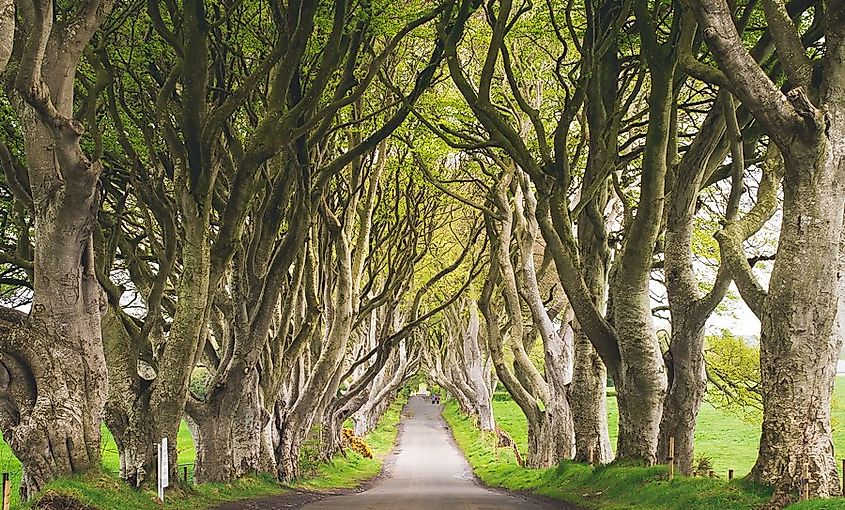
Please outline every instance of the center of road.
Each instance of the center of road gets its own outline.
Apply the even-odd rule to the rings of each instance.
[[[396,449],[385,462],[385,476],[375,486],[364,492],[327,498],[304,506],[306,510],[327,510],[334,509],[355,510],[384,509],[413,510],[539,510],[564,507],[562,502],[556,505],[526,500],[517,496],[500,493],[480,487],[476,482],[469,465],[452,440],[447,427],[440,416],[441,406],[432,404],[424,397],[412,397],[403,413],[403,426]]]

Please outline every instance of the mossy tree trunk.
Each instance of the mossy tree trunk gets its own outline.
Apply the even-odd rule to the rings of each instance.
[[[33,300],[29,316],[10,309],[0,309],[0,348],[4,357],[0,363],[0,427],[8,444],[23,466],[21,493],[25,500],[57,477],[93,471],[100,468],[100,425],[106,396],[107,374],[100,328],[101,292],[95,275],[93,234],[100,197],[98,185],[101,169],[99,162],[89,160],[79,144],[84,128],[74,117],[74,79],[83,50],[115,2],[89,1],[70,12],[48,1],[18,2],[22,51],[14,57],[17,70],[11,99],[24,135],[29,187],[15,187],[16,200],[31,210],[34,220]],[[0,8],[0,71],[10,58],[10,28],[14,34],[14,8],[4,1]]]
[[[742,236],[760,215],[728,223],[717,239],[742,297],[761,321],[761,387],[764,410],[759,454],[751,476],[757,481],[775,486],[774,503],[780,505],[794,499],[802,486],[804,465],[808,467],[810,496],[829,496],[838,492],[838,477],[832,448],[830,403],[840,342],[838,323],[842,289],[840,260],[845,200],[845,166],[842,146],[845,133],[845,3],[836,0],[825,9],[825,54],[816,79],[812,79],[814,66],[806,54],[796,25],[779,2],[764,1],[764,11],[780,61],[793,89],[785,95],[743,47],[729,5],[723,0],[709,2],[693,1],[689,3],[720,69],[707,74],[730,89],[763,127],[783,156],[783,219],[773,271],[767,290],[757,281],[742,251]],[[777,179],[770,176],[768,186],[776,186]]]

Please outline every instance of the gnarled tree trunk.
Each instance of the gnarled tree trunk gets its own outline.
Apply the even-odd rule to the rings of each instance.
[[[108,398],[105,405],[104,420],[115,440],[119,454],[120,464],[119,476],[133,487],[138,487],[155,477],[157,458],[156,443],[162,440],[156,426],[157,420],[150,407],[148,389],[151,381],[140,376],[132,339],[114,308],[110,306],[102,321],[103,342],[109,373]]]
[[[466,331],[463,337],[463,358],[469,382],[475,390],[475,405],[479,420],[479,429],[487,431],[495,430],[495,420],[492,405],[492,395],[488,383],[488,377],[485,373],[486,367],[478,339],[479,329],[479,321],[478,310],[475,302],[469,301],[469,320]]]
[[[573,379],[569,392],[569,401],[572,411],[576,451],[574,459],[581,462],[608,463],[613,460],[613,452],[608,429],[606,383],[607,373],[605,366],[589,339],[578,329],[575,338]]]
[[[756,480],[776,486],[780,492],[794,492],[800,489],[804,464],[808,464],[810,493],[817,496],[831,496],[838,493],[839,479],[833,448],[830,407],[837,362],[842,343],[837,322],[840,318],[842,282],[841,244],[843,207],[845,203],[845,179],[842,153],[833,149],[845,139],[845,108],[840,108],[828,126],[828,136],[809,150],[796,154],[784,154],[785,165],[783,223],[768,295],[762,304],[761,359],[761,384],[764,412],[759,454],[751,474]]]
[[[219,387],[203,402],[188,401],[186,408],[186,417],[196,444],[195,479],[199,484],[208,481],[221,482],[234,480],[248,473],[275,473],[275,459],[267,454],[271,451],[270,440],[269,413],[264,407],[256,369],[246,369],[244,377],[231,378],[225,383],[237,386],[227,391]]]
[[[751,474],[756,481],[775,486],[774,504],[780,505],[795,498],[802,484],[804,464],[809,468],[809,491],[812,496],[830,496],[838,490],[838,476],[833,455],[830,418],[830,402],[840,344],[837,321],[842,297],[840,260],[831,254],[840,254],[845,196],[845,94],[845,3],[838,0],[825,8],[825,57],[819,69],[818,80],[811,79],[814,66],[804,50],[798,29],[778,2],[764,1],[764,9],[780,62],[794,89],[785,95],[744,48],[726,0],[703,2],[696,0],[689,4],[727,84],[764,128],[784,158],[783,218],[776,259],[767,292],[757,281],[740,249],[745,222],[728,223],[718,239],[743,299],[761,320],[761,386],[764,410],[759,455]]]
[[[109,14],[113,1],[91,1],[75,12],[54,13],[53,1],[38,1],[18,4],[26,36],[15,82],[18,95],[12,99],[24,134],[31,195],[22,190],[17,198],[32,207],[35,221],[34,294],[30,316],[4,308],[0,314],[0,422],[6,440],[23,465],[21,493],[25,499],[57,477],[100,469],[100,427],[106,395],[107,375],[100,330],[101,290],[95,276],[92,232],[100,199],[97,187],[101,166],[85,157],[79,143],[84,128],[73,116],[73,97],[75,73],[82,51],[103,18]],[[0,24],[4,29],[14,26],[10,6],[0,4]],[[10,34],[4,32],[0,38],[0,70],[9,58],[6,42]],[[55,16],[67,16],[62,24],[54,24]]]

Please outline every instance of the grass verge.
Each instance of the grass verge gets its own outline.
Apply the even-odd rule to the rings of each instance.
[[[572,462],[565,462],[555,468],[541,469],[529,469],[518,466],[511,450],[496,448],[495,435],[479,432],[474,421],[461,412],[454,401],[448,401],[442,414],[452,430],[456,441],[465,454],[476,475],[485,485],[519,491],[524,491],[573,503],[587,509],[624,510],[752,510],[764,504],[771,495],[768,490],[743,480],[725,481],[720,479],[676,477],[672,482],[666,481],[666,468],[662,466],[645,467],[614,464],[594,467]],[[791,506],[789,510],[845,510],[845,498],[825,501],[813,501]]]
[[[163,508],[175,510],[198,510],[210,508],[226,502],[284,493],[291,488],[303,488],[315,490],[334,488],[352,488],[377,475],[385,458],[395,443],[401,411],[405,404],[405,399],[397,399],[383,416],[377,428],[365,437],[372,449],[374,458],[366,459],[354,452],[347,450],[345,455],[338,455],[330,462],[310,465],[305,478],[293,485],[281,485],[270,475],[249,476],[228,484],[201,484],[188,486],[178,485],[168,488],[164,507],[160,504],[154,491],[146,490],[134,490],[123,483],[113,474],[106,471],[96,476],[72,477],[58,480],[48,485],[42,493],[30,502],[23,504],[14,499],[12,510],[25,510],[36,508],[37,503],[44,498],[68,498],[77,506],[57,507],[75,510],[159,510]]]
[[[743,420],[727,410],[715,407],[706,401],[700,409],[695,432],[696,460],[707,459],[711,468],[721,477],[726,478],[731,468],[739,478],[750,471],[756,459],[761,427],[759,422],[754,423]],[[527,426],[524,416],[516,403],[506,394],[499,393],[493,403],[494,411],[498,424],[509,433],[520,445],[521,451],[525,451],[527,440]],[[834,449],[838,456],[842,458],[845,451],[845,376],[838,376],[836,380],[831,412],[833,417],[833,435]],[[617,404],[614,390],[610,388],[611,393],[607,401],[609,429],[612,445],[616,444],[618,417]]]

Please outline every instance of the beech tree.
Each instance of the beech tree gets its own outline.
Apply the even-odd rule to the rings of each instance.
[[[486,431],[495,431],[495,419],[492,406],[492,395],[497,380],[494,375],[492,363],[485,340],[485,336],[481,336],[479,313],[476,303],[470,299],[464,298],[444,311],[445,320],[437,324],[441,327],[430,324],[428,330],[432,333],[424,351],[425,367],[427,376],[438,385],[447,389],[451,395],[455,396],[464,412],[477,417],[479,429]]]
[[[793,499],[801,482],[803,466],[808,465],[810,493],[824,497],[835,493],[839,482],[831,442],[830,401],[841,339],[837,322],[840,298],[839,258],[830,255],[840,253],[844,199],[842,154],[843,126],[843,81],[842,64],[845,47],[845,4],[830,1],[823,10],[816,6],[813,16],[824,17],[824,39],[821,57],[812,61],[804,48],[800,32],[781,1],[768,0],[762,4],[780,62],[788,78],[789,88],[785,94],[769,77],[743,45],[728,4],[721,0],[688,2],[719,69],[708,68],[709,75],[738,97],[778,148],[783,156],[783,221],[773,270],[767,290],[758,282],[740,248],[747,224],[730,222],[718,237],[723,253],[745,302],[761,320],[761,381],[764,413],[759,455],[751,476],[756,480],[776,487],[775,499]]]
[[[491,208],[499,214],[485,218],[491,253],[490,274],[479,306],[486,319],[489,346],[498,377],[517,402],[528,420],[529,444],[526,465],[534,467],[550,467],[573,457],[575,440],[572,413],[566,396],[572,379],[573,345],[572,332],[564,313],[561,328],[555,325],[540,293],[534,259],[534,248],[539,236],[535,213],[536,201],[527,176],[512,164],[502,161],[502,175],[491,189]],[[508,326],[505,331],[499,332],[498,314],[488,296],[497,286],[497,280],[501,285]],[[544,372],[538,369],[528,355],[528,346],[533,343],[532,336],[539,336],[542,341],[544,357]],[[514,355],[513,374],[505,363],[504,349],[505,344]],[[523,326],[523,300],[530,311],[532,330]],[[512,254],[510,246],[515,240],[518,253]],[[512,187],[515,193],[512,199],[507,194]]]
[[[9,1],[0,5],[0,73],[11,57],[15,74],[5,79],[7,97],[14,106],[26,145],[26,182],[19,182],[8,158],[1,158],[7,180],[14,183],[15,199],[31,210],[34,221],[33,298],[30,314],[3,308],[0,339],[3,357],[0,375],[3,403],[0,423],[7,441],[24,466],[21,493],[25,499],[56,477],[99,469],[100,457],[100,424],[106,396],[107,377],[100,330],[101,295],[94,272],[93,232],[99,200],[98,179],[102,168],[99,162],[88,158],[79,145],[84,126],[74,118],[74,81],[82,52],[114,4],[108,1],[82,2],[74,8],[55,8],[52,2],[16,2],[20,24],[15,24],[15,9]]]
[[[579,323],[614,376],[620,408],[620,428],[617,456],[655,462],[662,403],[666,390],[665,369],[659,344],[653,329],[648,293],[653,251],[661,229],[664,187],[670,139],[674,76],[677,59],[674,42],[681,24],[674,25],[667,40],[657,41],[656,25],[645,2],[634,2],[638,30],[642,43],[642,57],[650,72],[649,120],[643,155],[638,208],[627,223],[625,241],[615,260],[610,281],[613,326],[599,311],[586,285],[578,259],[567,195],[571,182],[570,153],[567,140],[570,126],[582,104],[586,90],[582,83],[567,97],[550,140],[535,108],[527,101],[514,76],[505,37],[513,25],[510,2],[502,2],[497,13],[488,12],[492,33],[477,87],[472,85],[461,65],[456,40],[447,40],[446,45],[451,77],[473,111],[490,135],[531,178],[538,191],[537,218],[540,230],[552,254],[564,288]],[[527,146],[519,129],[506,119],[492,101],[490,85],[500,54],[512,100],[529,120],[538,144],[537,152]],[[603,55],[606,45],[599,43],[583,60],[585,77],[590,76],[592,62]],[[627,19],[627,8],[616,13],[612,26],[617,27]],[[617,31],[611,31],[605,37],[614,38]],[[517,18],[525,12],[518,11],[512,15]]]

